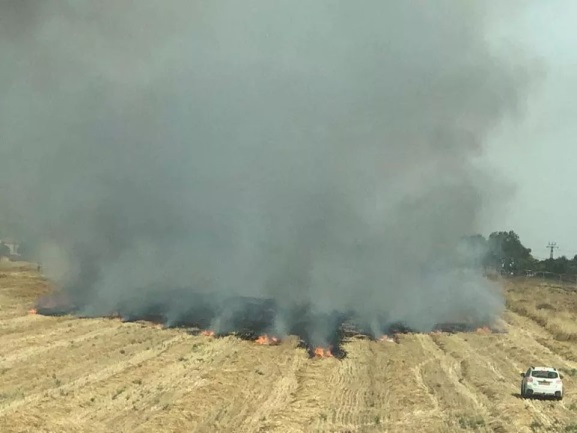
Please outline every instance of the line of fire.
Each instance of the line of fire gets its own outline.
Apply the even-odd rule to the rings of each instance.
[[[274,300],[245,297],[232,297],[224,301],[205,294],[193,294],[186,292],[187,306],[176,309],[161,302],[152,306],[148,304],[145,310],[129,305],[117,308],[111,313],[87,313],[87,307],[64,293],[53,293],[40,298],[30,313],[51,316],[73,315],[80,318],[95,317],[103,317],[116,318],[125,322],[134,322],[145,321],[171,328],[185,328],[190,334],[216,338],[227,336],[234,336],[257,344],[274,346],[280,344],[283,338],[291,335],[299,338],[299,347],[306,349],[309,358],[327,358],[344,359],[347,353],[342,344],[353,338],[360,338],[384,342],[399,343],[399,335],[417,332],[400,322],[388,323],[384,320],[377,330],[351,313],[344,312],[318,313],[309,305],[284,309],[279,307]],[[488,323],[462,321],[458,322],[437,323],[429,332],[433,333],[456,333],[465,332],[488,333],[501,333],[506,331]],[[310,330],[327,329],[326,334],[320,340]],[[291,324],[279,332],[279,317],[282,322]]]

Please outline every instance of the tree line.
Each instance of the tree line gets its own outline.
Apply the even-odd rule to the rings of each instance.
[[[519,236],[513,231],[498,231],[492,233],[486,238],[479,234],[466,238],[466,244],[475,251],[479,252],[479,260],[483,267],[509,273],[518,274],[530,272],[537,273],[543,273],[566,274],[577,275],[577,255],[570,259],[563,255],[559,257],[540,260],[532,256],[531,249],[524,246],[520,240]]]

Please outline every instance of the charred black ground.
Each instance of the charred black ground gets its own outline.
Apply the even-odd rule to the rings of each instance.
[[[113,311],[97,314],[88,314],[82,304],[64,294],[52,294],[39,299],[35,309],[37,314],[52,316],[72,314],[81,317],[117,317],[125,322],[148,321],[172,328],[177,327],[186,328],[193,334],[197,334],[204,330],[213,330],[215,338],[232,335],[245,340],[254,341],[261,335],[285,336],[292,335],[299,337],[299,346],[306,349],[310,357],[315,357],[315,347],[322,346],[328,348],[334,358],[341,359],[347,355],[341,344],[351,338],[365,338],[376,340],[385,335],[390,336],[418,332],[401,322],[385,322],[376,332],[359,318],[350,313],[336,311],[328,312],[319,312],[311,305],[304,305],[288,309],[279,307],[274,300],[245,297],[234,297],[218,302],[216,298],[210,295],[198,293],[189,307],[181,307],[178,314],[167,314],[175,310],[169,302],[157,302],[144,312],[138,305],[126,305]],[[430,331],[451,333],[475,331],[480,328],[485,328],[493,332],[503,332],[486,323],[446,322],[435,325]],[[311,334],[310,330],[318,329],[319,325],[330,330],[328,339],[319,344]],[[287,322],[292,325],[280,333],[275,323],[278,317],[290,318]]]

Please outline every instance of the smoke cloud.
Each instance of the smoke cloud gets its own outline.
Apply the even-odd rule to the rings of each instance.
[[[234,295],[272,299],[281,307],[274,320],[277,333],[290,332],[301,307],[320,317],[333,311],[353,312],[378,333],[384,323],[401,320],[417,330],[427,330],[440,321],[468,316],[481,321],[500,313],[504,300],[477,269],[463,266],[462,236],[477,233],[481,213],[493,208],[496,186],[489,172],[477,160],[491,131],[520,109],[530,86],[529,74],[521,58],[496,54],[486,41],[492,9],[480,2],[288,1],[139,1],[116,2],[3,2],[0,6],[0,226],[14,236],[29,240],[49,276],[82,303],[85,313],[104,314],[125,306],[144,311],[162,302],[170,321],[187,312],[197,293],[209,294],[216,304]],[[312,340],[323,341],[332,330],[329,321],[314,320],[308,325]],[[226,329],[230,313],[216,307],[212,325]]]

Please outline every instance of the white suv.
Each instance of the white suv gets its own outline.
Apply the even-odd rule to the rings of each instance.
[[[554,397],[558,400],[563,399],[563,388],[562,377],[556,369],[551,367],[535,367],[531,366],[525,373],[521,373],[522,378],[521,387],[521,396],[524,398],[535,396],[549,396]]]

